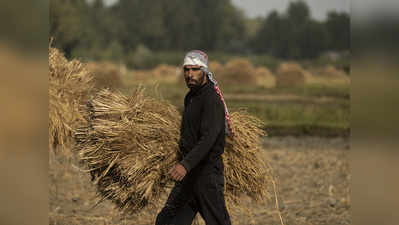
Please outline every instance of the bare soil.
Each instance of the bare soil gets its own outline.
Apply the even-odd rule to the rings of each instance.
[[[350,193],[350,180],[351,176],[349,166],[349,138],[290,137],[264,138],[263,146],[269,162],[278,178],[280,211],[285,225],[346,225],[351,224],[350,210],[351,206]],[[56,154],[50,153],[49,162],[49,221],[51,225],[87,225],[91,224],[108,225],[144,225],[153,224],[159,208],[146,210],[139,215],[131,216],[121,214],[109,200],[96,205],[97,200],[95,187],[90,181],[90,177],[87,172],[82,170],[72,154]],[[260,206],[249,201],[245,203],[249,212],[231,219],[234,225],[246,225],[281,224],[278,212],[273,201],[266,206]]]

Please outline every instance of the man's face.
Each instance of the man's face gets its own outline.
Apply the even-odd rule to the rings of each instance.
[[[197,66],[185,65],[183,69],[184,73],[184,77],[186,82],[187,87],[191,89],[200,87],[205,81],[205,77],[203,72],[200,67],[201,66]]]

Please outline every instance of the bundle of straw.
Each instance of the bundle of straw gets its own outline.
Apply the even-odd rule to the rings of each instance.
[[[258,202],[264,202],[264,200],[270,199],[270,183],[273,178],[272,176],[272,172],[265,160],[261,146],[261,141],[260,137],[267,135],[260,127],[263,123],[257,118],[243,111],[239,112],[234,112],[230,115],[234,138],[226,138],[225,153],[222,155],[225,168],[225,193],[228,207],[231,208],[240,206],[240,198],[244,195]]]
[[[311,74],[305,70],[302,66],[296,63],[283,63],[281,64],[280,64],[277,70],[277,75],[276,86],[279,87],[293,87],[297,86],[300,87],[304,86],[305,83],[307,78],[311,76]]]
[[[235,84],[256,84],[256,80],[255,69],[253,65],[248,59],[244,58],[236,58],[226,63],[224,69],[221,73],[221,79],[224,83]]]
[[[72,137],[73,129],[84,120],[78,107],[85,101],[87,101],[87,94],[93,87],[93,78],[86,66],[76,60],[68,61],[56,48],[49,48],[49,131],[49,149],[54,149],[58,146],[62,147],[68,144],[73,140]]]
[[[123,88],[123,83],[121,78],[122,74],[121,74],[119,66],[116,65],[110,62],[89,62],[87,65],[88,69],[93,73],[95,88],[99,89],[108,88],[114,90],[120,89]]]
[[[167,103],[152,99],[144,96],[143,90],[139,89],[130,97],[104,89],[90,100],[88,106],[87,126],[77,130],[76,137],[79,144],[77,150],[82,160],[91,170],[92,177],[102,197],[113,200],[122,211],[132,213],[136,212],[148,205],[159,206],[158,200],[162,193],[172,184],[167,172],[177,161],[181,117],[175,107]],[[223,158],[225,166],[225,191],[228,208],[237,207],[241,196],[245,195],[254,200],[261,201],[269,199],[270,172],[261,155],[262,151],[259,137],[266,134],[258,127],[262,124],[258,119],[242,112],[236,112],[231,114],[232,127],[235,137],[227,140]]]
[[[176,161],[177,154],[180,122],[179,113],[172,105],[144,97],[142,89],[138,89],[132,96],[128,97],[116,92],[112,92],[105,89],[97,93],[89,102],[88,106],[87,127],[78,128],[75,136],[78,142],[78,150],[80,157],[88,167],[102,197],[113,200],[124,212],[135,212],[147,205],[155,204],[157,200],[170,180],[166,175],[168,171]]]
[[[150,76],[152,80],[155,80],[160,82],[171,83],[176,83],[178,78],[180,77],[181,68],[178,67],[165,64],[160,64],[152,70],[150,72]]]
[[[212,72],[214,77],[217,79],[219,79],[221,74],[223,73],[224,67],[222,64],[217,61],[210,61],[209,64],[209,71],[211,71]]]
[[[256,67],[255,73],[257,81],[257,85],[267,88],[272,88],[276,86],[276,78],[268,68],[260,66],[262,67]]]

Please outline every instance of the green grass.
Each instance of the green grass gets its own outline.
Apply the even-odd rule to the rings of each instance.
[[[325,96],[327,97],[346,98],[350,98],[350,86],[348,85],[322,85],[318,84],[318,85],[314,84],[310,84],[305,86],[302,91],[303,91],[303,95],[308,96],[317,97],[321,97]],[[297,90],[299,94],[301,90]]]
[[[276,88],[268,89],[246,85],[237,85],[233,86],[222,86],[222,91],[226,94],[248,94],[271,95],[280,95],[289,94],[307,97],[300,101],[296,100],[283,100],[279,99],[266,101],[258,100],[243,100],[225,99],[230,111],[245,109],[251,114],[256,116],[264,121],[266,125],[265,129],[274,135],[319,135],[323,136],[336,135],[348,135],[350,127],[350,112],[349,85],[332,85],[328,86],[314,85],[307,85],[302,88]],[[160,83],[157,87],[153,85],[144,85],[148,95],[165,100],[176,106],[181,113],[183,107],[183,103],[184,97],[188,90],[183,83],[177,84],[170,84]],[[128,94],[139,85],[130,85],[123,92]],[[326,96],[330,97],[330,101],[326,102],[316,101],[320,96]]]
[[[257,101],[228,101],[229,107],[233,110],[237,110],[241,108],[246,108],[248,112],[262,119],[267,125],[278,126],[299,126],[308,125],[324,127],[336,127],[349,128],[350,112],[349,108],[341,105],[329,104],[306,104],[289,102],[283,103],[267,103],[261,104]]]
[[[303,87],[277,88],[279,87],[271,88],[265,88],[260,86],[242,85],[229,85],[223,86],[221,83],[221,88],[224,93],[235,94],[262,94],[266,95],[283,94],[289,94],[301,96],[312,97],[323,97],[346,98],[350,98],[350,85],[330,85],[312,84],[308,84]]]

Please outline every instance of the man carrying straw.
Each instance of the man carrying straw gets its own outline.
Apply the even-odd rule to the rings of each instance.
[[[225,143],[225,135],[232,136],[229,114],[221,92],[216,81],[208,70],[208,56],[203,52],[198,50],[194,50],[187,53],[184,59],[183,67],[185,82],[190,90],[185,97],[179,146],[180,149],[178,161],[180,161],[170,169],[169,174],[176,183],[170,194],[164,207],[158,215],[156,219],[156,225],[186,225],[191,224],[198,211],[208,225],[231,225],[230,217],[226,207],[224,195],[224,167],[221,155],[223,154]]]

